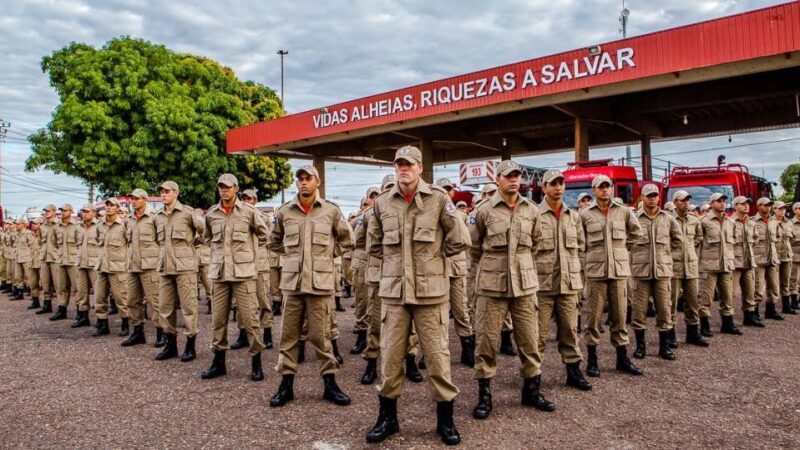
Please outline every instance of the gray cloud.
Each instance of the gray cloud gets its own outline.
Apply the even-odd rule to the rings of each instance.
[[[45,173],[25,174],[22,165],[29,152],[22,140],[29,130],[45,125],[58,101],[40,68],[40,58],[75,40],[97,46],[120,34],[141,37],[179,51],[205,55],[233,68],[241,79],[251,79],[279,89],[280,75],[278,49],[290,50],[286,60],[286,108],[293,113],[372,94],[620,38],[617,19],[621,4],[615,0],[578,1],[526,0],[437,2],[428,0],[365,0],[318,2],[303,0],[291,2],[213,2],[208,0],[159,2],[139,0],[23,0],[6,4],[0,22],[0,51],[4,56],[4,71],[0,86],[0,116],[12,122],[12,135],[3,147],[5,205],[14,213],[21,213],[27,205],[40,205],[49,200],[83,203],[85,187],[73,179]],[[766,0],[673,0],[669,2],[627,1],[632,12],[628,35],[636,35],[780,3]],[[797,160],[797,140],[783,143],[728,150],[730,160],[736,158],[771,179],[777,179],[783,166]],[[336,179],[354,175],[364,182],[378,183],[383,173],[377,168],[332,164],[328,166],[329,196],[339,198],[347,208],[356,202],[364,190]],[[797,129],[733,137],[731,145],[725,137],[654,145],[654,154],[800,137]],[[669,156],[684,164],[713,163],[718,151]],[[537,156],[535,163],[563,167],[571,154]],[[598,149],[591,154],[622,156],[625,149]],[[455,175],[456,165],[437,168],[437,174]],[[46,186],[60,186],[71,190],[52,189]]]

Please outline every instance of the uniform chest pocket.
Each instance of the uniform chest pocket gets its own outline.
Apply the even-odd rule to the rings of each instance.
[[[635,245],[646,245],[650,243],[651,239],[651,233],[649,228],[642,228],[642,234],[640,238],[635,242]]]
[[[524,219],[519,222],[520,231],[519,244],[522,247],[532,247],[532,239],[531,235],[533,228],[532,222],[528,219]]]
[[[587,241],[591,243],[596,242],[603,241],[604,239],[603,233],[604,227],[602,223],[598,222],[591,222],[586,225],[587,237]]]
[[[220,242],[222,241],[223,229],[223,225],[220,223],[216,222],[211,224],[212,234],[212,242]]]
[[[313,223],[313,230],[312,243],[314,244],[326,246],[330,244],[331,240],[331,225],[326,223]]]
[[[668,225],[662,225],[657,228],[656,233],[656,243],[664,245],[669,245],[670,241],[670,229]]]
[[[293,247],[299,245],[300,239],[300,228],[299,224],[291,223],[286,223],[284,229],[284,247]]]
[[[706,242],[713,244],[718,244],[721,240],[720,230],[715,228],[710,228],[706,233],[705,238]]]
[[[755,234],[759,240],[764,240],[765,238],[765,233],[763,228],[761,227],[756,227],[755,232]]]
[[[616,240],[621,240],[625,239],[627,234],[626,231],[625,223],[621,221],[612,221],[612,238]]]
[[[400,239],[399,220],[398,216],[390,215],[382,215],[381,219],[383,231],[382,245],[395,245],[400,244]]]
[[[249,224],[244,221],[240,221],[234,224],[234,228],[232,236],[232,240],[239,242],[244,242],[248,240],[249,234]]]
[[[488,246],[494,248],[501,248],[507,246],[507,233],[509,229],[509,225],[503,220],[498,220],[487,223],[487,233],[485,241]]]
[[[574,225],[570,224],[565,231],[565,248],[576,249],[578,248],[578,232]]]
[[[414,231],[413,240],[417,242],[421,242],[430,243],[435,241],[435,232],[434,221],[430,218],[418,218],[416,222]]]
[[[538,247],[539,250],[551,250],[555,248],[555,229],[548,224],[542,224],[541,235],[542,235],[541,240]]]
[[[172,231],[171,238],[174,240],[185,240],[186,238],[186,230],[182,229],[173,229]]]

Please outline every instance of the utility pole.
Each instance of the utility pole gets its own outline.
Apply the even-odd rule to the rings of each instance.
[[[0,208],[3,204],[2,199],[2,167],[3,169],[2,160],[2,144],[5,140],[6,136],[8,132],[8,128],[12,125],[10,123],[5,121],[0,116]],[[5,215],[5,211],[3,209],[3,215]]]
[[[627,23],[630,12],[625,6],[625,0],[622,0],[622,6],[623,8],[620,13],[619,21],[621,25],[620,31],[622,34],[624,40],[627,36]],[[626,156],[627,164],[631,166],[631,149],[630,145],[626,145]]]
[[[93,205],[95,201],[95,187],[94,183],[90,183],[89,185],[88,200],[89,204]]]
[[[281,105],[285,113],[284,92],[284,56],[288,55],[290,51],[284,50],[278,50],[277,53],[280,57],[280,59],[281,89],[280,93],[281,97]],[[285,189],[281,189],[281,204],[285,203]]]

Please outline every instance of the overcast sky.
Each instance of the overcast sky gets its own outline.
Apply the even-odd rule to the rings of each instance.
[[[0,117],[12,125],[7,140],[3,145],[2,202],[12,214],[21,214],[27,206],[43,206],[46,202],[85,204],[88,189],[76,179],[44,172],[24,173],[24,161],[31,153],[23,138],[48,122],[58,99],[40,68],[41,58],[75,40],[99,47],[115,36],[126,35],[144,38],[178,51],[208,56],[233,69],[240,79],[254,80],[280,90],[279,48],[290,52],[285,61],[285,107],[292,113],[459,74],[582,47],[619,38],[620,1],[605,0],[405,1],[383,0],[319,1],[184,1],[104,0],[100,1],[42,0],[5,1],[0,16],[0,54],[3,62],[0,83]],[[754,172],[776,182],[786,164],[798,161],[799,129],[735,136],[730,144],[727,137],[654,144],[653,154],[683,164],[713,164],[717,155],[725,152],[729,161],[746,163]],[[628,36],[646,33],[781,3],[767,0],[672,0],[665,2],[634,0],[626,2],[631,11]],[[371,182],[377,184],[389,168],[327,164],[328,197],[339,200],[345,209],[352,209]],[[571,152],[525,159],[521,162],[542,167],[563,167],[572,157]],[[592,150],[592,158],[624,156],[624,148]],[[436,176],[456,177],[457,166],[453,164],[436,169]]]

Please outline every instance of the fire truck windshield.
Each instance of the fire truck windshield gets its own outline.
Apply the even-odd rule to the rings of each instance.
[[[565,187],[565,189],[562,200],[569,208],[577,209],[578,197],[580,194],[585,193],[592,195],[591,182],[569,182]]]
[[[676,191],[683,190],[687,191],[692,197],[691,203],[700,206],[709,202],[710,196],[715,193],[721,193],[727,196],[728,200],[726,202],[728,206],[732,205],[732,201],[735,196],[734,190],[732,185],[706,185],[702,186],[677,186],[669,188],[665,201],[670,201],[673,195]]]

